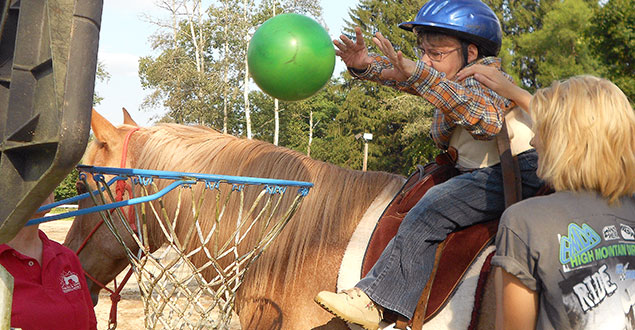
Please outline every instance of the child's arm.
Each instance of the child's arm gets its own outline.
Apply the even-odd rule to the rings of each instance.
[[[459,81],[463,80],[467,77],[472,76],[477,80],[493,90],[500,95],[504,97],[512,100],[524,110],[529,113],[529,104],[532,95],[530,93],[513,83],[504,76],[501,71],[496,68],[477,64],[465,68],[456,74]]]
[[[441,111],[444,115],[443,121],[436,130],[432,131],[433,137],[439,146],[443,148],[449,143],[449,139],[454,127],[458,125],[466,129],[474,138],[485,140],[494,138],[501,129],[505,110],[511,103],[498,95],[481,83],[473,79],[463,84],[448,79],[442,74],[420,61],[415,62],[404,57],[400,51],[395,51],[391,43],[379,31],[372,40],[385,56],[375,56],[374,60],[363,74],[352,73],[363,79],[374,81],[409,93],[421,96]],[[490,64],[498,65],[498,59],[493,59]]]

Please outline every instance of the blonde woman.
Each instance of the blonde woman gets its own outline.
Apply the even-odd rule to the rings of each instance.
[[[610,81],[592,76],[577,76],[538,91],[529,102],[535,136],[532,143],[539,154],[537,174],[557,191],[549,196],[533,198],[517,203],[504,212],[496,240],[497,252],[491,263],[501,268],[497,282],[502,291],[498,301],[497,324],[498,329],[635,329],[635,114],[624,93]],[[473,68],[462,74],[470,74],[502,95],[528,95],[499,79],[501,74],[479,68]]]

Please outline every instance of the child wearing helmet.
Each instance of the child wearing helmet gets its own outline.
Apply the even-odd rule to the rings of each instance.
[[[360,79],[372,81],[420,96],[436,107],[430,136],[441,150],[452,148],[458,151],[457,168],[461,174],[431,188],[404,218],[396,234],[368,274],[351,289],[338,293],[322,291],[315,297],[315,301],[330,312],[340,318],[368,329],[378,329],[385,308],[411,319],[419,298],[431,274],[434,264],[436,248],[451,232],[474,224],[499,218],[505,208],[501,165],[495,139],[506,121],[509,134],[512,153],[517,159],[520,170],[523,199],[534,195],[543,183],[536,175],[537,155],[529,143],[531,139],[531,121],[528,114],[472,77],[458,81],[457,73],[466,66],[480,64],[500,70],[501,60],[495,57],[500,49],[502,34],[499,21],[491,9],[479,0],[431,0],[420,9],[414,21],[401,23],[399,27],[417,34],[418,61],[405,58],[401,51],[395,51],[390,42],[379,33],[372,39],[384,55],[369,54],[363,40],[360,29],[356,28],[356,42],[342,35],[339,40],[334,40],[337,55],[344,61],[352,75]]]

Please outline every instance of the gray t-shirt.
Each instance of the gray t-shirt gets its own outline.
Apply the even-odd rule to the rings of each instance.
[[[621,198],[619,206],[609,206],[606,200],[599,197],[594,193],[576,193],[565,191],[542,197],[531,198],[513,205],[503,214],[496,239],[497,252],[491,263],[501,267],[516,277],[530,289],[539,292],[539,304],[537,329],[635,329],[635,196]]]

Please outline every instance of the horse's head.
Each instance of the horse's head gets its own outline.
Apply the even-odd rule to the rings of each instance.
[[[99,213],[91,213],[77,216],[66,237],[64,245],[75,251],[81,250],[78,255],[84,270],[98,281],[104,284],[108,283],[127,266],[128,261],[124,250],[105,225],[98,225],[102,219]],[[124,140],[127,134],[137,126],[124,108],[124,125],[117,127],[113,126],[110,122],[93,110],[91,121],[91,127],[95,138],[90,144],[84,156],[83,163],[87,165],[114,167],[120,167],[124,148]],[[101,287],[87,277],[88,284],[94,304],[96,304]],[[79,202],[79,209],[94,206],[92,198],[87,198]],[[132,161],[131,151],[128,151],[126,167],[130,166]],[[78,183],[78,190],[93,189],[97,187],[84,187],[82,183]],[[131,241],[127,246],[134,246]],[[124,239],[131,239],[129,236]]]

